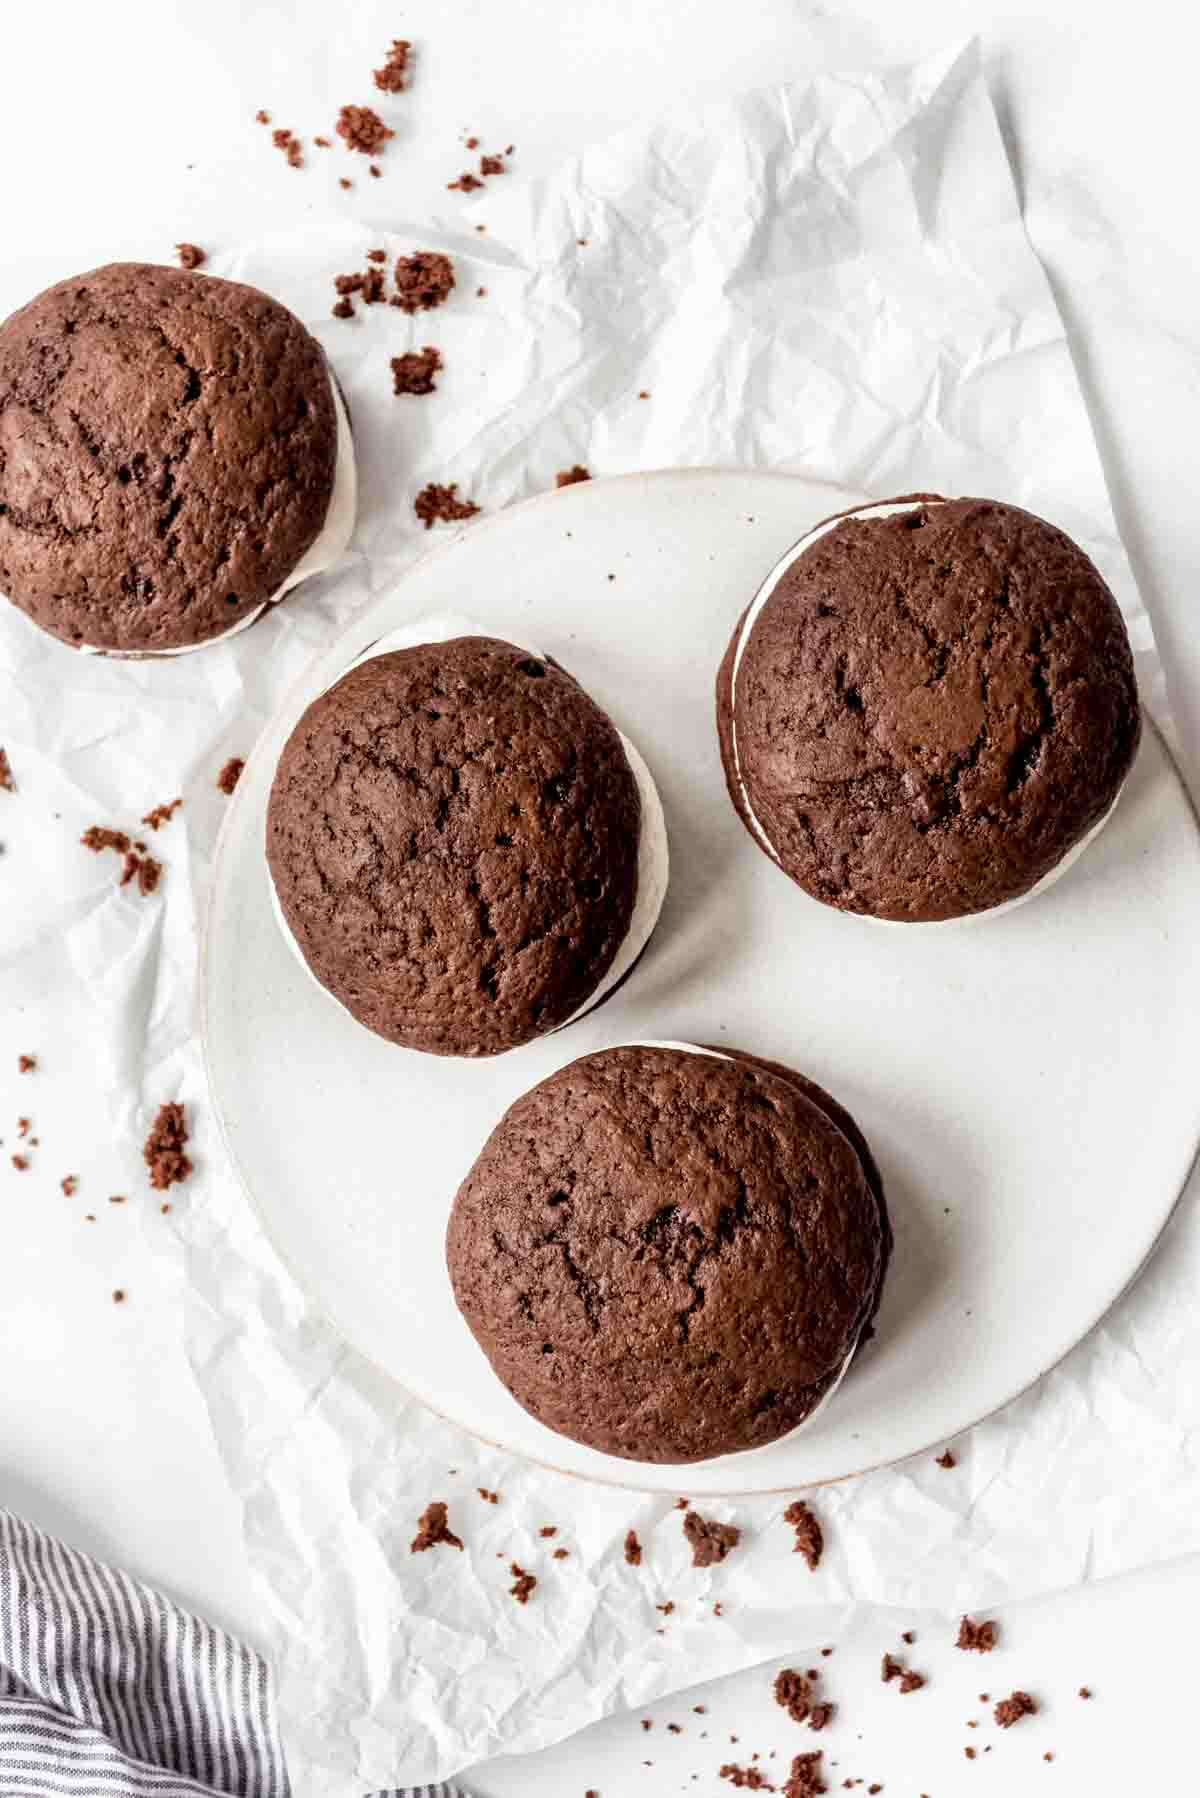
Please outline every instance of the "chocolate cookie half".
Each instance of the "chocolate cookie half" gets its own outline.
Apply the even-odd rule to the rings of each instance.
[[[182,653],[243,629],[300,580],[330,565],[344,550],[354,523],[355,469],[348,420],[319,344],[284,306],[249,286],[175,268],[115,263],[53,286],[0,324],[0,590],[42,628],[76,649],[140,656]]]
[[[316,980],[360,1022],[396,1044],[437,1054],[479,1056],[500,1053],[562,1026],[610,995],[630,972],[653,932],[667,887],[667,843],[660,801],[642,758],[573,679],[548,656],[471,631],[465,620],[424,619],[378,642],[306,710],[281,754],[269,801],[265,844],[274,897],[284,936]]]
[[[456,1196],[447,1231],[447,1263],[458,1307],[499,1378],[523,1407],[550,1428],[606,1453],[656,1464],[688,1462],[767,1444],[809,1419],[836,1387],[875,1316],[892,1243],[883,1191],[871,1153],[853,1120],[820,1088],[787,1068],[736,1052],[665,1043],[631,1045],[583,1057],[524,1094],[500,1120]]]
[[[736,627],[717,678],[717,724],[726,779],[734,807],[757,842],[805,892],[839,909],[904,922],[945,920],[993,910],[1030,895],[1062,870],[1107,819],[1134,758],[1141,730],[1131,648],[1118,606],[1094,564],[1062,531],[1020,508],[992,501],[922,496],[859,509],[818,525],[778,566]]]

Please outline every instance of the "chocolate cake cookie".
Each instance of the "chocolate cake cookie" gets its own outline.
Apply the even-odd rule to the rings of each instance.
[[[41,627],[73,647],[117,654],[154,655],[194,649],[249,623],[300,579],[329,565],[342,552],[354,523],[354,464],[348,424],[319,344],[284,306],[251,287],[172,267],[115,263],[53,286],[0,324],[0,590]]]
[[[447,1231],[447,1263],[458,1307],[498,1376],[521,1405],[550,1428],[605,1452],[648,1463],[686,1462],[759,1446],[794,1430],[832,1392],[875,1316],[892,1241],[879,1174],[857,1126],[820,1088],[784,1067],[741,1054],[676,1044],[641,1044],[609,1050],[573,1062],[520,1098],[500,1120],[456,1196]]]
[[[281,928],[311,974],[361,1023],[396,1044],[437,1054],[479,1056],[499,1053],[559,1027],[612,993],[633,967],[651,934],[666,890],[667,850],[661,807],[644,762],[575,681],[549,658],[508,642],[463,632],[454,620],[424,620],[379,642],[305,712],[281,754],[268,806],[267,857]]]
[[[1129,641],[1117,603],[1089,557],[1058,529],[1022,509],[988,500],[917,497],[852,512],[817,526],[776,569],[736,627],[717,678],[717,724],[728,789],[739,816],[757,842],[806,893],[840,909],[896,921],[943,920],[991,910],[1029,895],[1078,854],[1110,813],[1137,751],[1141,718]]]

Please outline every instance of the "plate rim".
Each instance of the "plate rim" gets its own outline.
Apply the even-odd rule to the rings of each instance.
[[[199,934],[197,962],[197,1030],[207,1091],[223,1148],[240,1190],[270,1247],[311,1308],[342,1345],[412,1402],[478,1443],[563,1479],[658,1498],[661,1489],[638,1484],[635,1473],[629,1478],[560,1466],[543,1456],[499,1441],[446,1413],[414,1391],[396,1373],[354,1342],[330,1313],[282,1245],[236,1153],[214,1075],[210,1026],[211,944],[218,898],[228,866],[233,832],[250,797],[238,783],[218,830]],[[1077,1335],[1030,1378],[956,1430],[896,1456],[872,1459],[844,1473],[778,1486],[734,1486],[704,1491],[704,1503],[779,1497],[790,1493],[825,1489],[920,1458],[947,1440],[956,1440],[1016,1402],[1054,1370],[1097,1329],[1136,1284],[1157,1253],[1200,1163],[1200,1110],[1198,1106],[1189,1160],[1155,1233],[1126,1279]],[[247,761],[285,713],[322,658],[348,638],[360,622],[420,568],[424,570],[470,537],[472,541],[519,514],[562,501],[571,487],[531,495],[461,527],[408,563],[386,590],[370,598],[330,640],[316,649],[261,727]],[[724,464],[654,469],[593,478],[586,484],[593,488],[673,480],[752,479],[804,483],[842,497],[855,491],[800,469],[756,469]],[[1194,836],[1200,841],[1200,809],[1165,730],[1150,711],[1142,695],[1143,719],[1164,755],[1168,771],[1182,793]],[[694,1463],[676,1463],[682,1485]]]

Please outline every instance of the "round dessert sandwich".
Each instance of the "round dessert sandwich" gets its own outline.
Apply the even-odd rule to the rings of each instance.
[[[551,1429],[612,1455],[645,1462],[684,1463],[765,1445],[810,1419],[835,1389],[875,1318],[892,1240],[880,1178],[866,1142],[848,1114],[819,1087],[785,1067],[737,1052],[651,1042],[594,1053],[570,1064],[518,1099],[492,1133],[456,1196],[447,1231],[447,1263],[458,1308],[501,1381],[524,1408]]]
[[[1058,529],[1020,508],[985,500],[918,496],[848,512],[816,526],[776,567],[734,630],[717,678],[717,723],[726,780],[735,809],[760,847],[809,895],[843,910],[901,922],[942,921],[1000,909],[1031,895],[1063,871],[1106,821],[1134,758],[1140,735],[1139,704],[1129,640],[1117,603],[1089,557]]]
[[[475,632],[466,619],[423,619],[378,642],[306,710],[281,753],[267,809],[267,855],[277,915],[289,944],[321,986],[365,1026],[398,1045],[443,1055],[480,1056],[501,1053],[565,1025],[613,994],[637,962],[657,922],[667,885],[667,842],[661,804],[644,761],[577,683],[548,656]]]
[[[355,460],[345,409],[319,344],[284,306],[251,287],[175,268],[115,263],[53,286],[0,324],[0,590],[39,626],[76,649],[126,656],[170,655],[194,649],[243,629],[301,580],[333,564],[348,543],[355,511]]]

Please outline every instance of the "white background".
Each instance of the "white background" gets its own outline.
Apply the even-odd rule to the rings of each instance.
[[[650,115],[667,99],[698,98],[843,63],[908,57],[978,31],[1033,233],[1067,321],[1123,533],[1155,622],[1194,792],[1200,775],[1200,452],[1200,246],[1195,206],[1197,25],[1168,0],[1117,10],[1098,0],[1012,5],[931,0],[840,7],[835,18],[789,0],[440,0],[334,8],[304,2],[57,6],[8,8],[0,73],[0,166],[5,172],[0,314],[51,280],[120,255],[165,260],[180,237],[217,250],[271,227],[347,212],[375,225],[446,203],[445,182],[469,165],[459,141],[471,129],[490,147],[516,142],[515,169],[535,174],[560,152]],[[145,1205],[107,1206],[86,1230],[56,1192],[59,1173],[78,1172],[94,1193],[142,1190],[138,1172],[113,1148],[101,1100],[88,1108],[72,1016],[44,1014],[32,975],[17,1014],[0,1018],[0,1137],[28,1110],[47,1149],[36,1182],[1,1170],[6,1298],[0,1310],[0,1499],[251,1634],[255,1626],[230,1503],[144,1239],[155,1216]],[[1187,1563],[1006,1612],[1004,1652],[984,1661],[954,1653],[943,1622],[864,1616],[854,1640],[821,1666],[843,1717],[823,1740],[841,1778],[862,1775],[892,1794],[1045,1791],[1062,1795],[1194,1789],[1188,1611],[1200,1602],[1200,1564]],[[654,1708],[655,1730],[618,1718],[551,1752],[482,1769],[470,1783],[485,1798],[728,1792],[714,1772],[722,1759],[814,1746],[769,1703],[769,1668]],[[377,183],[359,158],[311,149],[302,174],[288,169],[252,116],[260,105],[305,136],[329,134],[339,104],[371,99],[369,72],[398,33],[418,43],[419,71]],[[1016,1683],[1047,1697],[1046,1715],[1005,1737],[964,1728],[979,1691],[1006,1692]],[[907,1626],[919,1632],[912,1663],[931,1674],[930,1688],[905,1700],[877,1680],[878,1657]],[[18,1083],[14,1057],[27,1048],[43,1054],[45,1074]],[[961,1750],[971,1739],[998,1746],[969,1766]],[[816,1643],[797,1642],[796,1664],[814,1664]],[[335,179],[349,168],[357,185],[343,196]],[[1097,1692],[1091,1705],[1073,1697],[1082,1682]],[[0,811],[0,840],[20,848]]]

